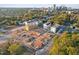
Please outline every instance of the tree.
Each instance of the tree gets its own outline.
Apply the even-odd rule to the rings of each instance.
[[[52,18],[48,21],[56,23],[61,25],[65,23],[64,22],[63,20],[67,20],[69,18],[67,14],[65,13],[59,13],[61,14],[54,15],[53,18]]]
[[[58,39],[58,36],[56,36],[52,39],[54,39],[54,43],[53,41],[54,44],[50,51],[49,50],[49,54],[58,54],[59,47],[58,43],[59,44],[58,42],[60,42],[56,39]]]
[[[76,54],[74,55],[79,54],[79,37],[78,33],[70,33],[72,34],[65,32],[63,33],[59,36],[57,38],[56,35],[54,39],[53,37],[54,42],[50,50],[49,49],[49,54],[60,55],[60,54],[65,55],[72,55]]]
[[[76,49],[77,48],[75,48],[71,46],[67,47],[67,53],[70,55],[76,55],[78,53]]]
[[[21,45],[17,44],[13,44],[9,46],[8,50],[10,53],[11,54],[21,54],[25,51],[23,47]]]

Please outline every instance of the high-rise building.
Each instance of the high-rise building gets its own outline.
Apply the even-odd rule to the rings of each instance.
[[[53,7],[55,8],[52,9],[56,10],[56,5],[54,3]]]

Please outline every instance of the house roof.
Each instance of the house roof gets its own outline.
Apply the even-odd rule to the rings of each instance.
[[[46,33],[38,37],[37,38],[37,39],[42,41],[43,40],[48,40],[50,37],[51,36],[47,33]]]
[[[35,48],[39,48],[42,47],[43,42],[42,41],[37,39],[36,42],[35,40],[33,44]]]
[[[48,22],[43,24],[47,25],[50,25],[52,23]]]
[[[36,38],[41,34],[39,33],[34,31],[30,31],[29,33],[28,31],[28,34]]]
[[[45,38],[49,38],[50,37],[49,33],[44,33],[46,34],[43,34],[44,39]]]

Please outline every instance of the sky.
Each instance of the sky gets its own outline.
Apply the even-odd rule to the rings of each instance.
[[[29,8],[36,7],[34,8],[45,7],[50,7],[54,5],[52,4],[0,4],[0,7],[6,8],[4,7],[8,8],[6,7],[13,8]],[[65,6],[73,8],[77,8],[78,9],[79,8],[79,4],[55,4],[58,6],[64,5]]]
[[[79,4],[58,4],[57,6],[65,5],[65,6],[73,8],[79,9]]]

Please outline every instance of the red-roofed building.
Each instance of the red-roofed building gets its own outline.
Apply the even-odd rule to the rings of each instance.
[[[38,40],[34,41],[33,45],[35,49],[40,48],[42,47],[43,43],[41,40]]]

